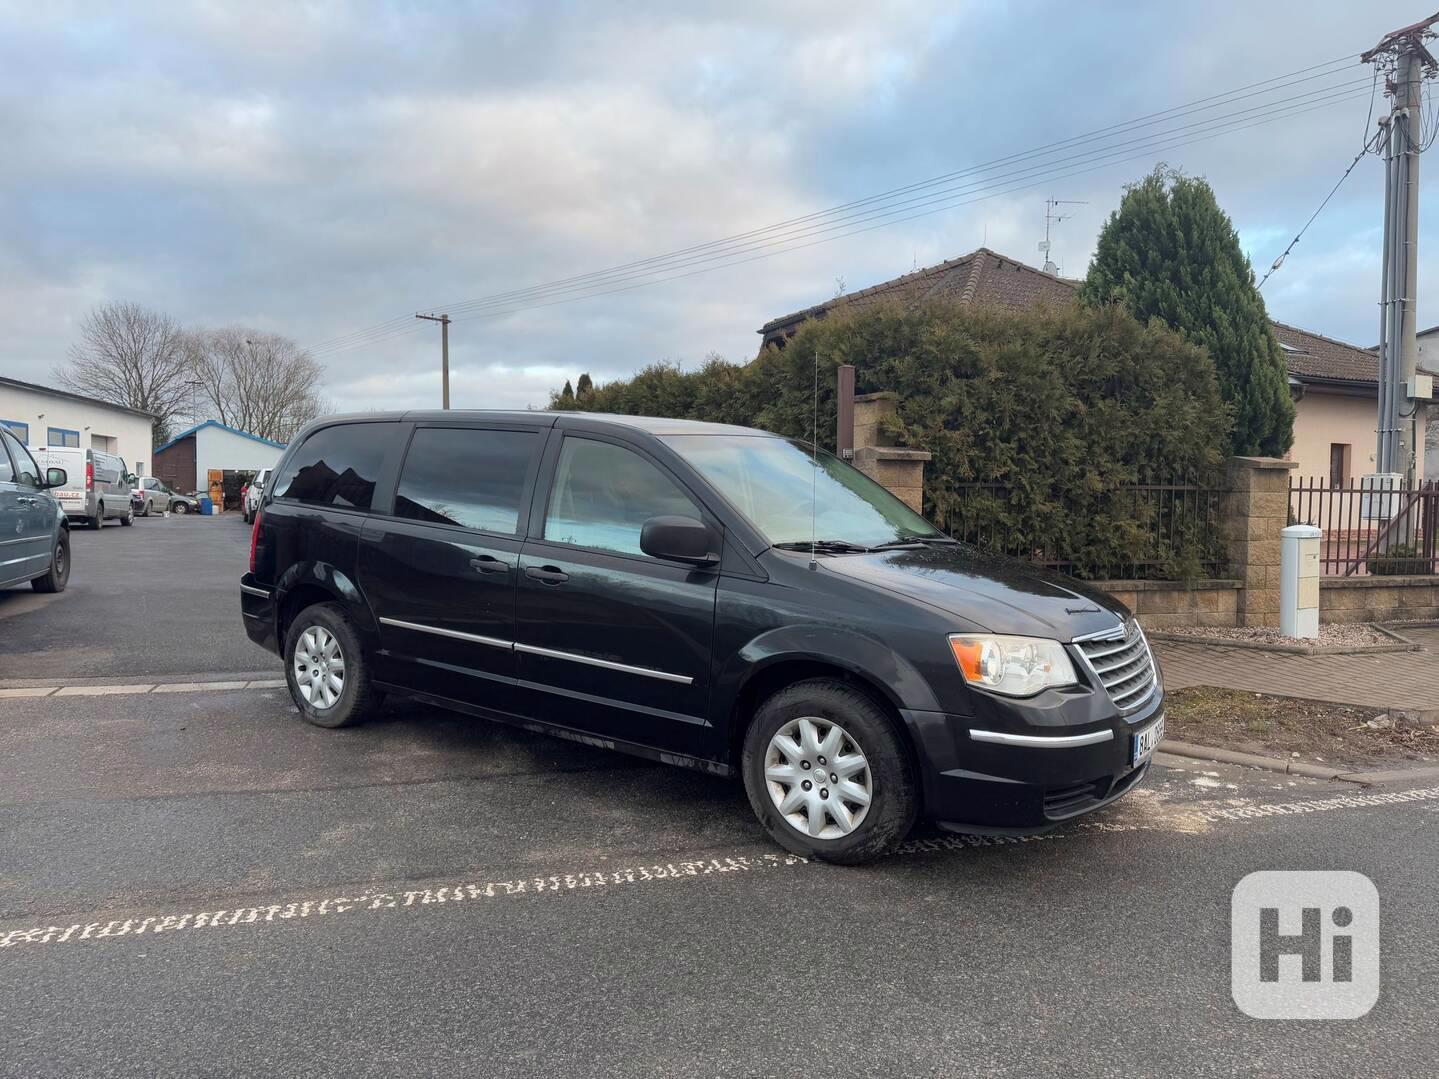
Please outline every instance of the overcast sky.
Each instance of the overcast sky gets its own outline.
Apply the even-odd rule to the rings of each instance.
[[[1037,266],[1046,196],[1083,201],[1054,231],[1054,256],[1067,276],[1082,276],[1100,227],[1128,182],[1161,159],[1210,180],[1261,273],[1313,211],[1362,143],[1369,107],[1368,74],[1356,54],[1429,9],[1397,2],[1011,3],[676,2],[375,5],[281,2],[83,5],[0,1],[0,373],[48,384],[92,305],[132,299],[194,325],[249,324],[311,344],[327,365],[326,394],[343,410],[439,405],[438,328],[408,316],[728,237],[1341,57],[1353,55],[1353,96],[1287,119],[1060,178],[1059,165],[986,199],[864,233],[708,272],[571,302],[458,321],[451,327],[453,403],[458,407],[526,407],[585,369],[602,382],[662,359],[693,366],[711,352],[747,360],[766,319],[985,245]],[[1383,166],[1367,157],[1264,291],[1273,317],[1366,346],[1376,339]],[[325,342],[394,319],[405,333],[335,352]],[[1424,204],[1421,252],[1439,235],[1439,207]],[[1439,259],[1421,258],[1422,298],[1439,285]],[[1425,195],[1435,183],[1439,160],[1425,163]],[[1344,72],[1284,93],[1344,82]],[[1421,297],[1420,326],[1439,321]]]

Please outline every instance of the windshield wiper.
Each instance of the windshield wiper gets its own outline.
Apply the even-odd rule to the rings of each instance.
[[[880,551],[911,548],[918,546],[929,544],[951,545],[960,542],[951,538],[943,536],[921,536],[895,540],[874,546],[869,550]]]
[[[815,551],[830,553],[863,553],[868,552],[872,549],[864,545],[837,539],[821,539],[814,541],[795,541],[778,543],[771,545],[778,549],[792,551],[809,551],[812,546]]]

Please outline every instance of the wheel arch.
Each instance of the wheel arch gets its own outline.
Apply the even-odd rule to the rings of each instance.
[[[862,692],[887,714],[896,727],[912,759],[916,759],[917,751],[914,735],[904,717],[904,706],[892,687],[866,669],[829,656],[800,653],[774,655],[753,669],[740,687],[729,710],[724,762],[737,774],[740,770],[744,740],[755,714],[764,701],[788,686],[813,679],[831,679]]]
[[[293,566],[277,585],[275,611],[277,641],[282,651],[290,623],[303,609],[316,603],[336,602],[344,609],[367,644],[373,644],[377,636],[377,627],[372,612],[356,584],[348,575],[326,563],[311,562]]]

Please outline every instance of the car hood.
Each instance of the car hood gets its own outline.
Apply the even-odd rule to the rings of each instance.
[[[1130,615],[1126,606],[1111,596],[1071,578],[1017,560],[988,555],[964,544],[832,556],[824,561],[826,569],[953,613],[966,623],[995,633],[1047,637],[1067,642],[1078,636],[1110,629]]]

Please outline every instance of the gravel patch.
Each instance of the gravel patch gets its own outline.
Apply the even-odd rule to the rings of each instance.
[[[1382,632],[1372,624],[1361,623],[1320,624],[1318,640],[1294,638],[1285,635],[1276,627],[1168,627],[1163,631],[1168,635],[1217,640],[1252,642],[1258,644],[1334,646],[1349,647],[1382,646],[1394,644],[1394,638]]]

